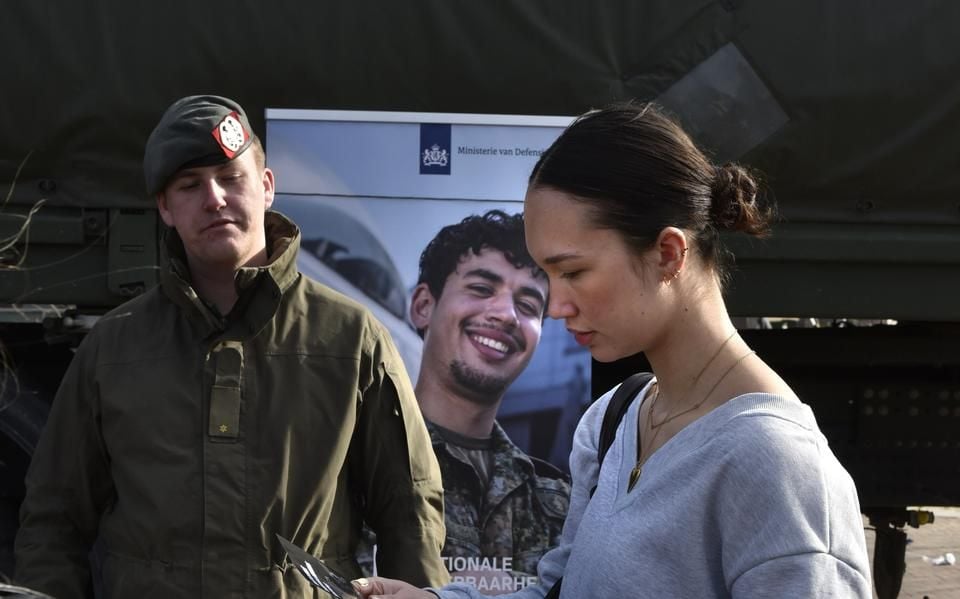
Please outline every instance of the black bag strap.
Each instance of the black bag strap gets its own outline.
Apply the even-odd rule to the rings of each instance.
[[[598,445],[598,465],[602,465],[604,459],[615,437],[617,429],[627,410],[639,392],[652,378],[654,374],[647,372],[640,372],[632,375],[622,382],[615,392],[606,409],[601,427]],[[561,576],[546,594],[544,599],[558,599],[563,577]],[[590,491],[591,498],[596,489],[596,484]],[[641,443],[638,437],[637,444]]]
[[[630,376],[619,386],[610,401],[605,412],[601,428],[598,447],[598,464],[602,465],[604,458],[615,437],[617,429],[631,403],[638,393],[652,378],[654,374],[647,372],[640,372]]]

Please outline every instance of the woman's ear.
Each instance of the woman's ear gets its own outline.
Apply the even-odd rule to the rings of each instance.
[[[660,280],[667,284],[679,277],[686,263],[686,256],[688,249],[688,243],[684,231],[676,227],[665,227],[657,238],[656,247],[658,254],[658,266],[660,270]]]

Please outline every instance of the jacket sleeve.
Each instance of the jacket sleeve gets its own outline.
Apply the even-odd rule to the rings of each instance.
[[[359,477],[364,497],[364,518],[377,536],[377,574],[403,580],[419,586],[444,584],[450,578],[439,557],[445,537],[443,509],[443,492],[439,467],[406,370],[388,333],[378,326],[373,328],[373,342],[371,352],[371,382],[362,391],[358,431],[362,454]]]
[[[26,494],[21,508],[19,529],[15,543],[15,581],[19,584],[64,599],[92,596],[89,553],[97,533],[99,517],[114,493],[109,473],[108,457],[100,435],[96,388],[93,369],[93,338],[92,333],[81,345],[63,378],[25,480]]]

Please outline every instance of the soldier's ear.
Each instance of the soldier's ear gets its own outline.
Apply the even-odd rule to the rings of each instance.
[[[420,283],[415,288],[413,292],[410,308],[410,314],[411,322],[418,331],[422,331],[428,328],[433,311],[436,305],[436,301],[426,283]]]
[[[173,217],[168,205],[167,199],[164,190],[156,194],[156,200],[159,213],[164,223],[169,227],[173,227]]]

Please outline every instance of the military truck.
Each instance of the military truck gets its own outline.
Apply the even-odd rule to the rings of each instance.
[[[78,3],[12,0],[0,7],[0,90],[0,229],[0,329],[4,364],[0,405],[0,538],[8,553],[22,491],[22,478],[56,389],[73,350],[99,314],[156,284],[159,225],[152,199],[145,196],[140,166],[145,139],[162,110],[178,96],[216,92],[241,101],[261,135],[266,107],[557,115],[573,115],[614,100],[657,100],[674,112],[719,161],[740,160],[761,170],[780,207],[781,219],[769,241],[730,243],[738,266],[727,298],[750,343],[810,402],[832,446],[857,483],[864,512],[878,528],[878,554],[893,555],[892,567],[876,565],[880,596],[895,596],[902,564],[902,527],[923,519],[907,506],[960,505],[960,151],[960,46],[954,34],[960,6],[947,2],[851,2],[767,0],[668,0],[588,2],[541,0],[312,3],[202,2],[135,3],[101,0]],[[593,366],[594,394],[608,388],[643,360]],[[2,553],[0,570],[10,572],[10,554]]]

